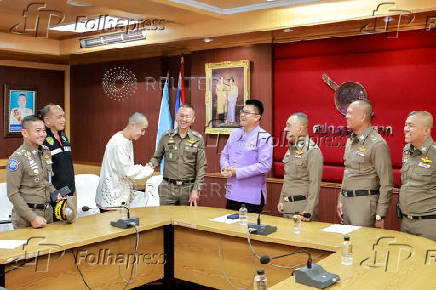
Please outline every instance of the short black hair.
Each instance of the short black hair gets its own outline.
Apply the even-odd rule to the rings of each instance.
[[[263,103],[259,100],[253,99],[249,99],[251,100],[246,100],[245,105],[251,105],[255,106],[257,110],[260,115],[263,115],[264,109]]]
[[[25,129],[27,128],[29,122],[30,124],[30,122],[43,121],[40,118],[34,115],[29,115],[31,116],[25,116],[27,117],[23,118],[22,124],[22,128]]]

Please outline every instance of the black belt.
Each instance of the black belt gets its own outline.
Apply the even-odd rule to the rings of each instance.
[[[306,196],[300,195],[296,195],[294,196],[290,196],[284,197],[284,201],[289,202],[293,202],[297,201],[306,200]]]
[[[351,190],[345,191],[347,190],[341,190],[341,194],[344,196],[348,197],[359,196],[378,195],[379,194],[379,190]]]
[[[405,217],[411,220],[428,219],[436,219],[436,215],[431,215],[421,216],[417,216],[407,215],[403,214],[403,217]]]
[[[191,184],[195,182],[195,179],[191,180],[178,180],[166,178],[164,177],[163,179],[170,183],[180,186],[180,185]]]
[[[48,208],[49,207],[49,203],[41,204],[31,203],[27,203],[28,206],[32,209],[38,209],[43,210]]]

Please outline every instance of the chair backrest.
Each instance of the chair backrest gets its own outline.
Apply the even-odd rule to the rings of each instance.
[[[157,176],[153,176],[147,180],[146,185],[145,192],[148,197],[146,206],[148,207],[159,206],[160,204],[159,196],[158,191],[158,187],[161,183],[163,179],[163,175],[155,175]]]
[[[96,192],[99,182],[99,176],[94,174],[79,174],[75,176],[75,180],[77,199],[77,209],[78,217],[94,214],[100,211],[96,208],[95,198]],[[90,210],[86,212],[82,212],[82,206],[86,206],[90,208]]]
[[[5,220],[10,219],[10,218],[12,211],[13,206],[11,202],[9,200],[7,196],[7,187],[6,183],[0,183],[0,220]]]

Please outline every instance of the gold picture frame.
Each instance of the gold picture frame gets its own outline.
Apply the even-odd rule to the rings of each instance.
[[[239,122],[239,112],[244,105],[246,100],[250,99],[250,60],[242,60],[238,61],[228,61],[217,63],[205,63],[206,81],[206,92],[205,96],[206,114],[205,134],[229,134],[235,129],[240,127]]]

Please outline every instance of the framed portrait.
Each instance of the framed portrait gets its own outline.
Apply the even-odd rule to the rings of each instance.
[[[243,108],[245,101],[249,99],[250,87],[250,60],[241,60],[239,61],[229,61],[218,63],[206,63],[205,67],[206,77],[206,93],[205,97],[206,109],[206,134],[230,134],[233,129],[240,127],[239,122],[239,111]]]
[[[21,136],[21,131],[22,127],[21,122],[27,116],[36,114],[37,90],[28,86],[15,85],[11,85],[5,84],[4,87],[4,137],[14,137]]]

